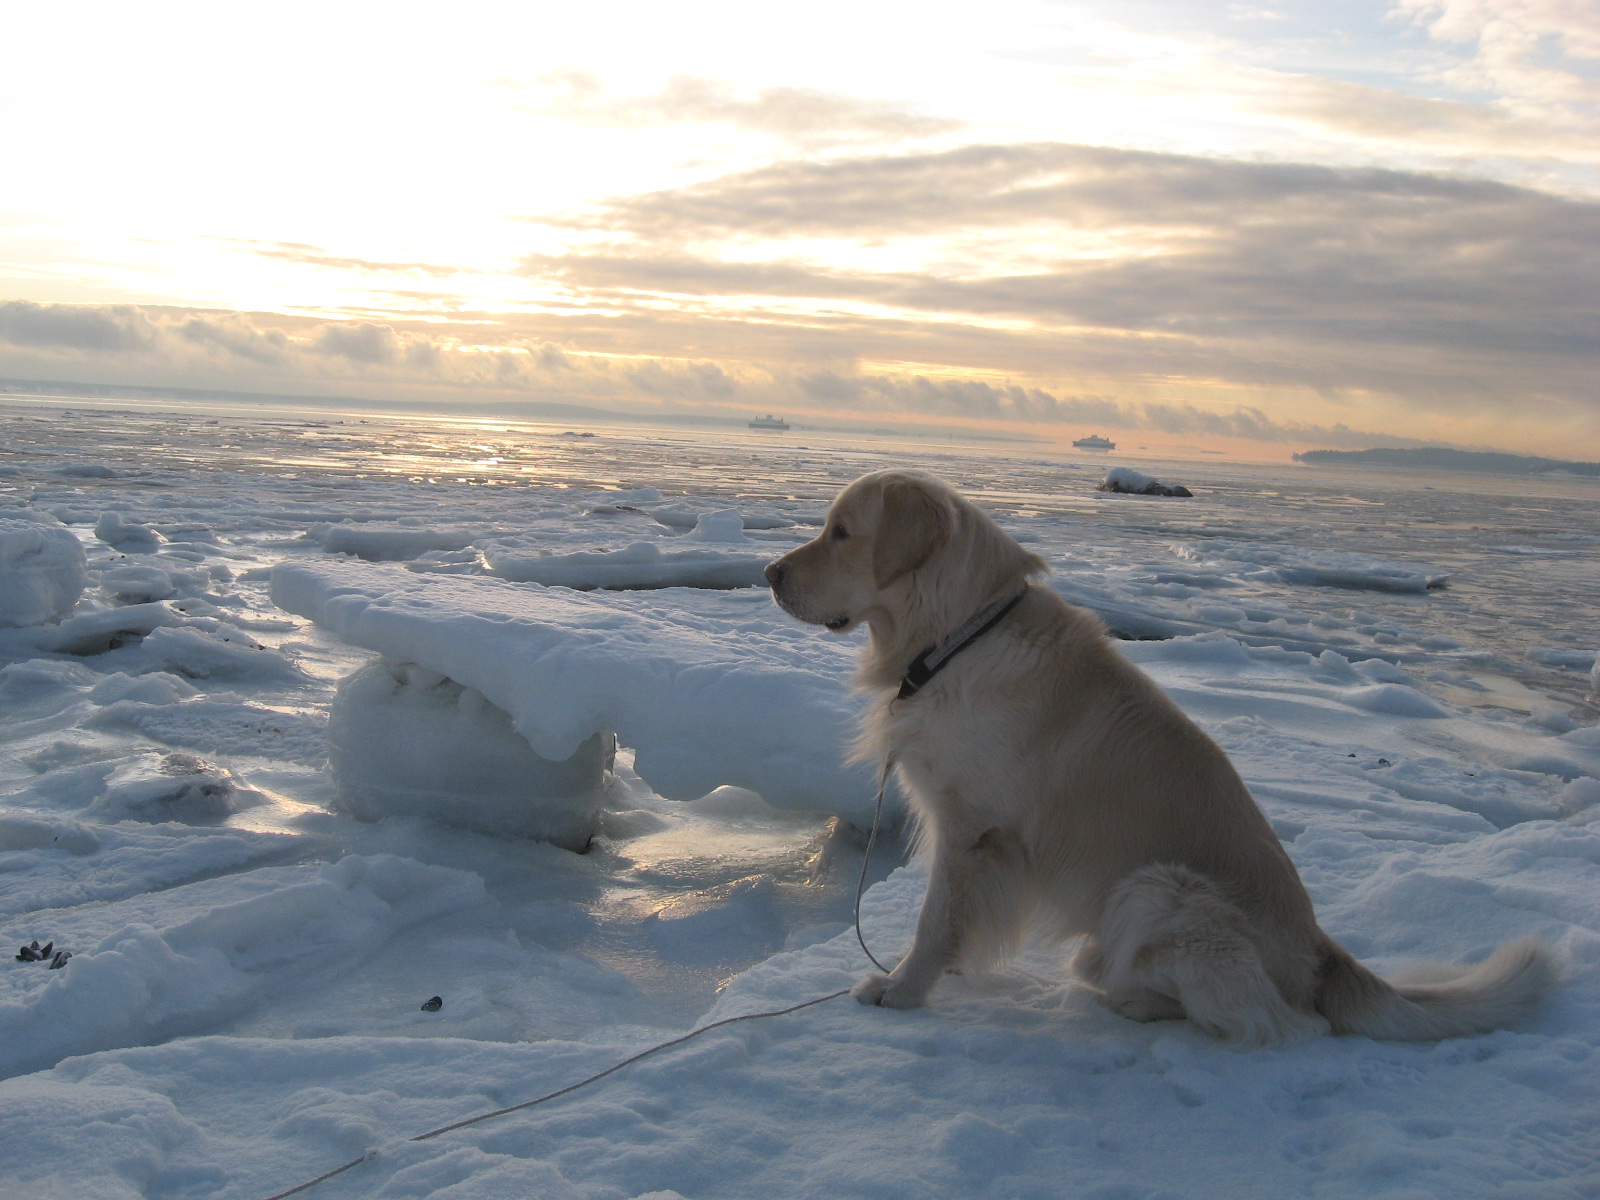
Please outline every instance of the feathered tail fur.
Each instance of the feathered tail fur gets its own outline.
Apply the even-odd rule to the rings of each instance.
[[[1479,1033],[1511,1025],[1527,1012],[1558,975],[1551,949],[1535,938],[1524,938],[1506,944],[1480,964],[1444,977],[1436,970],[1430,982],[1390,983],[1379,977],[1331,941],[1323,964],[1315,1005],[1337,1034],[1359,1034],[1382,1040],[1430,1040]]]

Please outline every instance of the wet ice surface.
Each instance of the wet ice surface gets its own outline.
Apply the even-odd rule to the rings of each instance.
[[[1375,474],[942,445],[800,432],[780,436],[597,426],[583,439],[560,427],[302,414],[225,415],[10,404],[0,408],[0,518],[27,525],[0,574],[69,532],[87,551],[87,591],[63,621],[0,628],[0,936],[72,949],[66,968],[8,961],[0,979],[0,1197],[20,1177],[28,1195],[264,1196],[390,1139],[543,1091],[701,1019],[793,1003],[847,985],[863,965],[847,926],[860,841],[823,833],[832,813],[864,823],[871,783],[794,786],[781,757],[820,735],[769,693],[770,730],[749,719],[767,671],[844,689],[852,645],[795,627],[739,575],[808,538],[840,485],[883,465],[926,467],[973,493],[1052,567],[1052,584],[1129,638],[1124,648],[1229,750],[1292,852],[1331,933],[1383,969],[1411,956],[1475,960],[1501,939],[1536,932],[1559,945],[1573,975],[1532,1028],[1428,1048],[1338,1042],[1237,1057],[1176,1026],[1133,1027],[1096,1008],[1045,948],[997,979],[953,982],[928,1012],[892,1015],[832,1006],[698,1044],[687,1065],[649,1067],[540,1120],[391,1156],[320,1194],[633,1196],[1058,1195],[1063,1171],[1107,1196],[1581,1196],[1592,1186],[1600,876],[1600,747],[1591,692],[1600,501],[1592,481]],[[371,823],[347,816],[326,766],[334,688],[382,650],[414,660],[418,686],[445,675],[460,716],[462,774],[491,741],[473,733],[474,693],[549,752],[563,711],[597,703],[636,732],[608,777],[589,854],[399,814]],[[680,655],[617,655],[548,696],[507,684],[484,629],[523,610],[473,610],[484,587],[526,602],[558,655],[595,614]],[[904,869],[868,893],[868,934],[880,955],[898,950],[915,910],[919,877]],[[1192,488],[1192,500],[1100,494],[1093,489],[1120,462]],[[305,615],[352,581],[374,593],[373,612],[315,625]],[[653,590],[541,596],[536,579]],[[706,683],[689,703],[663,688],[687,667]],[[279,563],[299,582],[294,601],[271,590]]]

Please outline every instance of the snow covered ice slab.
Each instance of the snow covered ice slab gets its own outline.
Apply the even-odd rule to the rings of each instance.
[[[436,550],[459,550],[469,545],[474,537],[471,533],[423,528],[374,528],[362,526],[338,525],[315,527],[307,537],[315,541],[314,533],[322,532],[323,546],[331,553],[349,554],[368,561],[399,561],[415,558],[424,553]]]
[[[1447,584],[1449,575],[1430,566],[1385,561],[1371,556],[1277,544],[1271,545],[1215,539],[1202,543],[1171,546],[1177,557],[1202,563],[1212,561],[1247,572],[1247,578],[1253,567],[1256,578],[1277,580],[1285,584],[1405,593],[1421,593]]]
[[[272,572],[273,602],[398,663],[414,663],[476,690],[511,715],[514,726],[543,758],[563,761],[594,733],[609,730],[636,753],[636,770],[656,791],[672,799],[696,799],[724,783],[749,788],[782,808],[835,813],[863,824],[870,820],[875,781],[870,769],[841,765],[858,706],[848,689],[854,645],[796,624],[776,608],[765,591],[710,592],[693,589],[589,594],[470,576],[435,575],[355,562],[280,563]]]
[[[503,579],[584,590],[601,589],[644,590],[677,587],[726,589],[765,586],[764,569],[769,557],[732,554],[714,550],[663,551],[656,543],[638,542],[619,550],[537,555],[510,552],[492,545],[483,554],[490,572]]]

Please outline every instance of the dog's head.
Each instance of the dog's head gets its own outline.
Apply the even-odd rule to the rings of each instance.
[[[867,475],[846,486],[830,507],[820,536],[769,564],[765,572],[778,604],[796,618],[840,633],[868,620],[878,632],[904,631],[909,625],[924,633],[947,632],[989,599],[1045,568],[1042,562],[1022,549],[986,515],[942,481],[920,472],[892,470]]]

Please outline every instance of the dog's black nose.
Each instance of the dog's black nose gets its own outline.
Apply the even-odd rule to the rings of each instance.
[[[780,560],[775,560],[765,567],[764,573],[769,585],[775,588],[781,584],[785,574],[785,567]]]

